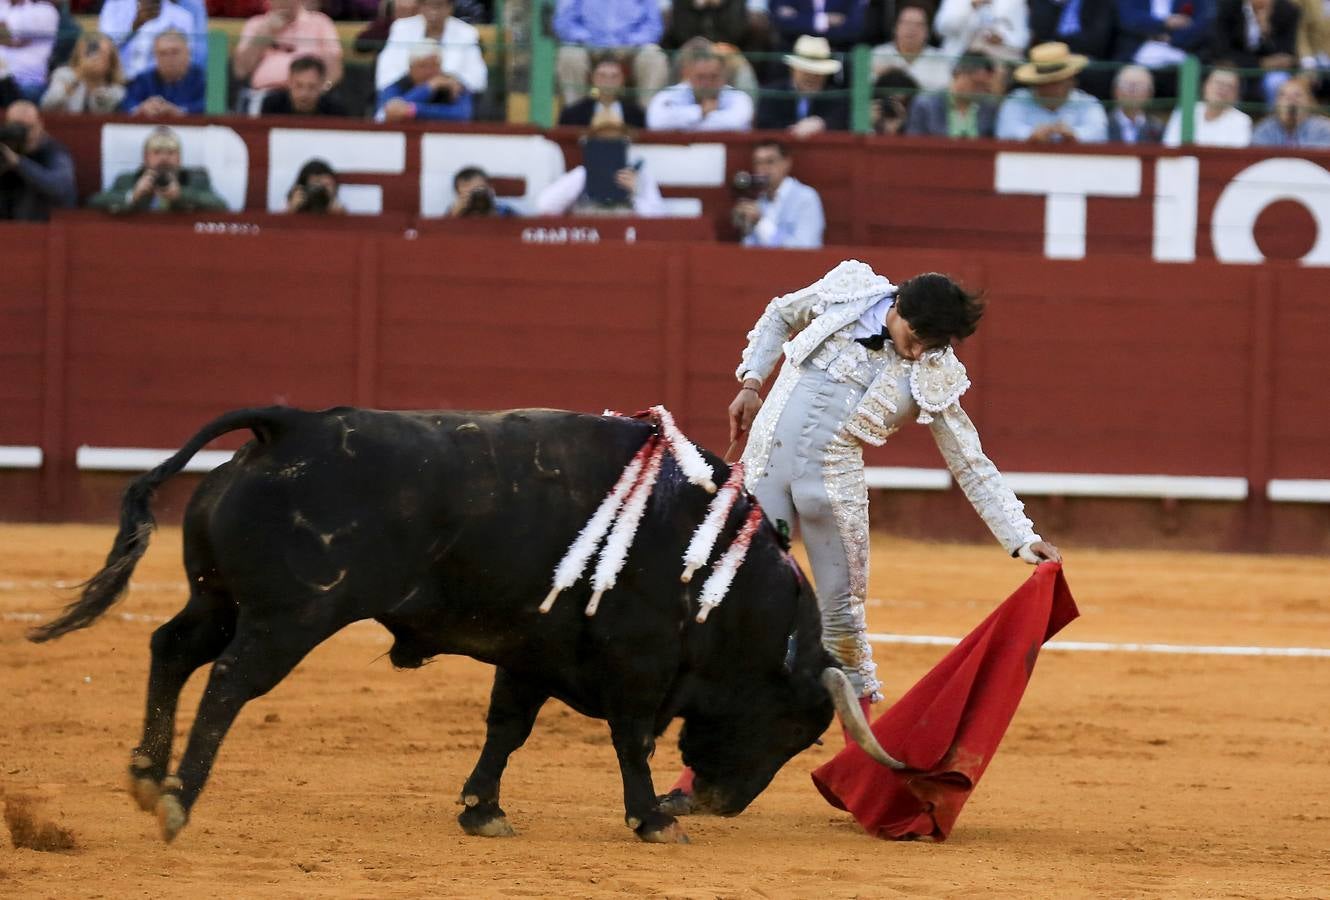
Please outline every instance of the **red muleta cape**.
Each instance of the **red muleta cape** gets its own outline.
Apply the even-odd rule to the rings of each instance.
[[[1079,615],[1059,563],[1041,563],[1029,579],[871,726],[883,749],[911,768],[899,773],[874,761],[854,743],[812,774],[815,785],[833,806],[849,811],[869,833],[883,839],[945,839],[994,754],[1020,702],[1042,644]]]

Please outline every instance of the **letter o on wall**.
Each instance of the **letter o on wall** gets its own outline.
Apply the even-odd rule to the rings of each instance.
[[[1225,188],[1214,207],[1211,223],[1211,237],[1215,258],[1224,263],[1259,263],[1266,259],[1255,241],[1254,227],[1259,216],[1272,203],[1288,199],[1301,204],[1314,218],[1317,230],[1315,244],[1299,262],[1309,266],[1330,266],[1330,172],[1309,160],[1281,158],[1261,161],[1240,172]]]

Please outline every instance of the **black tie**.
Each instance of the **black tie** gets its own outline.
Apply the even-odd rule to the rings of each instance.
[[[871,351],[880,351],[884,348],[885,343],[889,336],[885,325],[879,333],[868,337],[854,339],[859,343]]]

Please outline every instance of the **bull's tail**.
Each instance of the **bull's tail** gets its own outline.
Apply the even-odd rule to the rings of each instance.
[[[121,506],[119,529],[104,567],[82,585],[80,597],[68,605],[56,619],[31,630],[28,636],[34,642],[45,642],[93,624],[121,597],[138,562],[147,549],[155,521],[151,508],[151,501],[158,487],[183,469],[192,457],[209,442],[226,433],[243,428],[250,428],[260,441],[272,440],[296,411],[288,408],[271,408],[238,410],[224,415],[207,424],[175,454],[150,471],[133,480],[125,491]]]

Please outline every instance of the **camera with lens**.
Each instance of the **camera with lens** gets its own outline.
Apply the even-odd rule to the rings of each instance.
[[[169,187],[174,180],[174,176],[168,171],[156,170],[153,176],[153,187],[158,190],[163,190]]]
[[[316,182],[307,185],[304,190],[305,198],[299,208],[299,212],[314,213],[325,213],[329,208],[333,199],[331,191],[323,184]]]
[[[26,124],[19,122],[11,122],[0,125],[0,143],[21,156],[26,150],[29,132]]]
[[[460,213],[461,216],[488,216],[494,211],[495,197],[492,189],[488,186],[478,186],[470,191],[466,204]]]
[[[738,195],[749,197],[755,197],[764,191],[769,183],[769,178],[763,175],[751,173],[747,171],[738,171],[731,180],[731,188]]]

